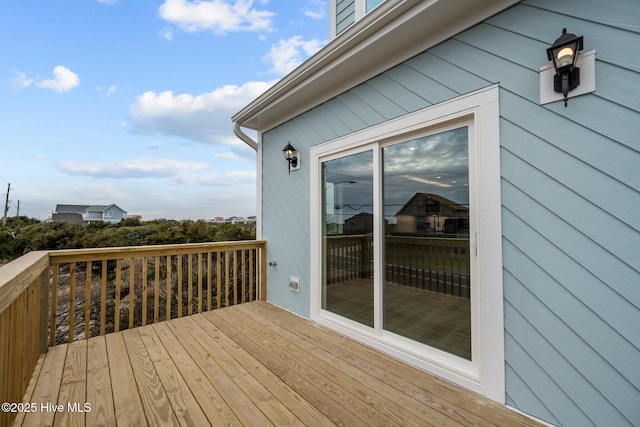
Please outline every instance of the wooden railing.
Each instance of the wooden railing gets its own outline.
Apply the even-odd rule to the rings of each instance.
[[[385,252],[384,259],[385,281],[466,298],[470,298],[470,267],[469,240],[456,238],[385,236]],[[346,235],[344,236],[330,236],[326,238],[327,249],[326,260],[326,279],[328,283],[340,282],[361,278],[371,278],[373,273],[373,241],[371,235]]]
[[[49,280],[49,258],[47,252],[32,252],[0,268],[0,403],[16,403],[21,402],[39,356],[47,350],[47,307]],[[4,406],[0,412],[0,426],[9,426],[17,414]]]
[[[54,251],[50,253],[52,269],[51,324],[50,345],[122,330],[192,314],[264,298],[265,293],[264,242],[256,241],[227,242],[98,249]],[[67,309],[61,309],[62,301]]]
[[[266,299],[266,241],[236,241],[208,243],[32,252],[0,268],[0,402],[17,403],[21,401],[40,355],[46,352],[48,346],[122,330],[250,301]],[[10,425],[17,412],[3,411],[0,415],[0,426]]]

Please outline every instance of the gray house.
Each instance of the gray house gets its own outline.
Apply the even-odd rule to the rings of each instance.
[[[122,209],[118,206],[114,204],[108,205],[80,205],[58,204],[55,211],[52,215],[53,222],[70,222],[82,224],[88,224],[94,222],[101,222],[118,223],[123,219],[127,218],[127,212]]]
[[[640,40],[640,6],[637,1],[464,0],[404,1],[331,0],[331,40],[327,46],[231,118],[238,136],[258,151],[258,238],[266,240],[272,266],[268,270],[267,300],[542,421],[561,426],[640,426]],[[468,208],[468,237],[389,236],[383,219],[393,215],[416,193],[434,194]],[[360,214],[371,214],[373,231],[366,236],[336,235],[335,224]],[[441,283],[428,290],[393,279],[415,269]],[[468,284],[471,294],[460,296],[446,293],[448,281]],[[580,79],[570,61],[554,66],[551,60],[575,50]],[[300,279],[299,292],[292,292],[288,285],[291,275]],[[368,266],[354,275],[343,274],[351,265]],[[242,127],[259,131],[256,142],[243,133]],[[570,51],[557,47],[567,39],[577,42]],[[330,277],[349,277],[338,283]]]

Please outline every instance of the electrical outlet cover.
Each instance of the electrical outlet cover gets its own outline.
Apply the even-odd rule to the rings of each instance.
[[[292,276],[290,277],[289,286],[290,290],[294,291],[295,292],[299,292],[299,278]]]

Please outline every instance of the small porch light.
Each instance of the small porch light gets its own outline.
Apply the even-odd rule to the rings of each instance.
[[[556,73],[554,77],[554,91],[563,94],[565,107],[567,106],[568,92],[576,88],[580,83],[580,70],[577,66],[578,55],[579,51],[583,49],[583,37],[570,33],[564,27],[561,37],[555,40],[552,46],[547,49],[548,60],[552,60]]]
[[[289,174],[292,169],[293,168],[297,168],[298,164],[298,160],[299,154],[293,146],[289,143],[283,148],[285,149],[282,150],[285,158],[288,162],[289,170]]]

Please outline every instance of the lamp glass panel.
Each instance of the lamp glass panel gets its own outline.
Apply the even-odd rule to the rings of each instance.
[[[559,68],[567,66],[572,64],[574,53],[573,46],[566,46],[557,51],[556,56],[557,67]]]

